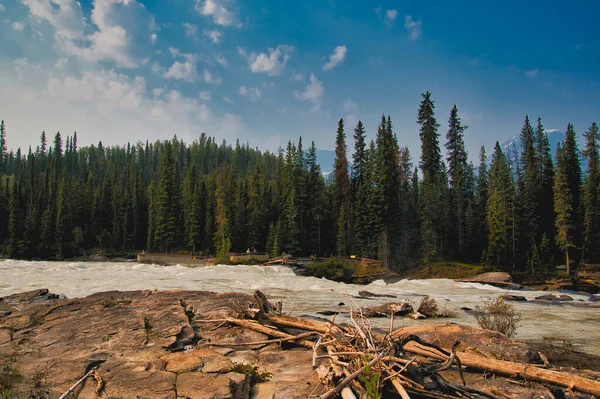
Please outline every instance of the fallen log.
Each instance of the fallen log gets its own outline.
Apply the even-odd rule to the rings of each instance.
[[[600,396],[600,382],[562,372],[553,371],[539,368],[532,365],[522,364],[489,358],[472,354],[467,352],[458,352],[457,355],[463,365],[472,368],[510,377],[519,377],[523,379],[537,382],[546,383],[598,396]],[[432,348],[424,348],[420,345],[414,342],[410,342],[403,346],[405,351],[440,360],[446,360],[447,356],[432,351]]]
[[[226,321],[229,323],[241,326],[262,333],[266,335],[284,339],[289,340],[295,340],[298,338],[295,336],[290,334],[284,333],[278,330],[272,328],[266,327],[256,322],[247,320],[231,318],[227,318]],[[307,348],[312,350],[314,343],[310,341],[304,340],[299,340],[297,343]]]

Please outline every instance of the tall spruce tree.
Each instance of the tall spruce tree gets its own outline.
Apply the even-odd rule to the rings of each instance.
[[[581,248],[583,241],[583,214],[581,206],[581,198],[582,174],[580,162],[580,152],[577,143],[576,134],[573,126],[570,122],[566,128],[564,143],[562,147],[564,160],[563,169],[566,176],[568,188],[571,196],[571,221],[573,225],[573,231],[572,235],[574,248]]]
[[[506,270],[514,270],[513,248],[514,244],[513,236],[514,222],[515,192],[513,178],[505,157],[498,142],[496,142],[490,168],[488,186],[487,219],[487,223],[489,234],[487,254],[488,262],[499,268]]]
[[[551,251],[548,237],[554,237],[554,205],[553,201],[554,167],[553,156],[547,133],[545,131],[541,122],[541,118],[538,118],[538,123],[536,131],[537,153],[540,171],[541,177],[540,195],[539,202],[541,223],[540,224],[541,231],[537,234],[540,239],[540,248]],[[540,250],[540,259],[543,266],[548,266],[549,257]],[[548,247],[541,245],[541,238],[545,235]]]
[[[351,247],[351,242],[350,237],[351,233],[350,224],[350,186],[344,127],[344,122],[341,118],[338,123],[336,138],[335,158],[334,167],[335,188],[336,192],[334,206],[334,210],[338,210],[337,227],[336,252],[340,255],[348,255]]]
[[[420,166],[423,176],[421,187],[421,201],[420,205],[421,215],[421,234],[423,258],[429,268],[434,258],[442,247],[442,241],[443,231],[441,210],[443,206],[440,202],[442,189],[439,185],[442,180],[439,176],[442,172],[442,161],[439,143],[438,125],[434,111],[435,107],[429,91],[421,95],[423,99],[419,106],[417,122],[420,126],[421,154]]]
[[[474,211],[475,229],[473,233],[474,258],[471,260],[480,260],[483,258],[488,245],[488,241],[487,238],[489,234],[487,223],[481,223],[487,219],[488,195],[488,172],[486,151],[484,145],[480,149],[479,157],[480,163],[478,169],[475,192],[474,205]]]
[[[171,142],[166,141],[164,145],[164,152],[161,157],[158,186],[156,195],[155,206],[155,223],[154,246],[168,252],[176,246],[177,230],[179,221],[178,217],[179,213],[179,194],[176,190],[175,180],[178,175],[174,160]]]
[[[565,148],[558,145],[556,155],[556,172],[554,182],[554,204],[556,217],[555,220],[556,232],[555,241],[560,250],[564,252],[567,272],[570,274],[570,268],[571,262],[569,250],[575,246],[573,236],[575,226],[573,222],[574,213],[573,212],[573,196],[569,186],[568,163],[567,165],[568,158]]]
[[[538,242],[541,237],[540,233],[541,217],[540,207],[541,193],[541,171],[539,157],[539,153],[536,149],[536,138],[528,116],[527,115],[520,135],[522,147],[518,185],[520,225],[520,235],[523,241],[520,247],[523,253],[527,254],[525,260],[531,255],[533,248],[537,246]]]
[[[455,251],[459,258],[466,259],[467,247],[466,214],[468,206],[470,193],[467,184],[467,179],[469,171],[468,157],[464,142],[463,136],[467,126],[461,124],[461,120],[458,114],[458,109],[455,103],[450,113],[446,147],[448,154],[447,160],[448,164],[448,171],[450,190],[450,195],[452,206],[452,214],[451,224],[454,228],[453,238]]]
[[[594,122],[584,134],[586,142],[583,155],[587,161],[587,174],[585,178],[583,189],[584,227],[584,256],[594,263],[600,259],[600,201],[599,197],[600,183],[600,158],[598,129],[598,125]]]
[[[228,260],[231,247],[231,242],[229,224],[229,218],[227,212],[227,198],[228,172],[226,164],[222,164],[217,175],[215,196],[216,204],[215,216],[216,230],[214,234],[214,238],[216,251],[216,256],[219,262]]]

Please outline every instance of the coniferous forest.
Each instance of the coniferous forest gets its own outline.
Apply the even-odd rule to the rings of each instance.
[[[87,147],[77,146],[77,135],[48,137],[42,132],[39,144],[25,153],[6,150],[11,134],[3,121],[0,139],[0,245],[5,256],[16,258],[69,258],[97,252],[123,254],[137,251],[190,252],[223,257],[230,252],[245,252],[248,247],[276,255],[287,252],[296,255],[355,255],[382,260],[386,267],[397,270],[441,260],[484,263],[500,270],[538,274],[549,272],[560,264],[576,267],[580,262],[600,262],[600,173],[597,123],[592,123],[585,133],[580,151],[573,125],[568,125],[565,138],[553,155],[541,118],[532,121],[526,116],[520,135],[521,153],[508,158],[498,143],[489,151],[481,147],[478,165],[470,164],[463,137],[468,127],[462,124],[456,105],[450,111],[447,124],[439,123],[431,93],[423,93],[416,120],[421,140],[421,155],[413,155],[398,141],[390,115],[381,117],[375,140],[367,141],[363,122],[351,127],[340,120],[335,137],[335,171],[325,178],[317,164],[315,143],[291,142],[275,153],[261,151],[244,144],[219,143],[203,133],[189,145],[178,139],[106,147],[101,143]]]

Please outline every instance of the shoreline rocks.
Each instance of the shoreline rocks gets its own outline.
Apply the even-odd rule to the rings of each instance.
[[[9,314],[0,315],[0,360],[11,358],[10,367],[23,376],[14,389],[35,390],[40,397],[58,397],[83,375],[86,369],[94,365],[105,382],[103,397],[248,399],[279,398],[305,398],[322,387],[313,366],[313,351],[290,343],[264,343],[271,338],[251,329],[222,322],[228,318],[241,318],[250,305],[257,306],[253,296],[239,293],[219,293],[200,291],[113,291],[96,293],[86,297],[67,299],[42,289],[0,298],[0,305],[10,307]],[[537,361],[526,344],[515,342],[498,333],[450,323],[443,325],[407,327],[396,331],[401,334],[414,334],[444,347],[450,347],[456,339],[462,342],[461,350],[507,360],[533,362]],[[389,317],[390,313],[398,315],[419,317],[408,302],[394,302],[362,310],[366,314]],[[89,383],[80,387],[78,398],[96,398],[95,384]],[[473,373],[469,377],[474,386],[486,388],[488,381]],[[519,391],[518,395],[540,393],[543,388],[532,386]],[[257,383],[256,374],[269,373],[268,381]],[[498,388],[502,392],[509,392],[510,383]],[[43,373],[43,380],[35,380]]]

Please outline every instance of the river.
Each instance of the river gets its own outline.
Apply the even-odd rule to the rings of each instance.
[[[290,268],[281,266],[224,266],[189,268],[181,266],[162,266],[123,262],[55,262],[7,260],[0,262],[0,297],[20,292],[43,288],[65,295],[70,298],[86,296],[96,292],[112,290],[137,290],[141,289],[162,290],[182,289],[187,290],[231,291],[249,293],[260,288],[271,300],[283,300],[283,311],[294,315],[309,314],[315,315],[318,310],[349,310],[351,303],[347,296],[357,295],[361,289],[380,294],[390,294],[398,296],[398,300],[408,300],[416,307],[424,294],[435,298],[440,308],[447,307],[458,311],[458,317],[450,319],[432,319],[416,321],[408,319],[399,319],[394,323],[397,327],[418,324],[431,324],[452,321],[476,326],[475,317],[459,309],[463,307],[473,308],[487,299],[498,296],[506,292],[524,296],[528,299],[550,292],[530,291],[512,291],[475,283],[459,283],[448,279],[404,280],[389,285],[380,280],[365,286],[340,283],[318,278],[296,276]],[[513,302],[523,320],[515,338],[523,340],[539,340],[545,337],[557,340],[569,340],[577,350],[600,355],[600,320],[597,309]],[[354,299],[361,305],[377,305],[392,300],[383,298],[374,300]],[[389,327],[389,320],[373,319],[373,325],[385,328]],[[590,296],[572,293],[573,300],[585,300]],[[341,301],[346,305],[338,306]]]

